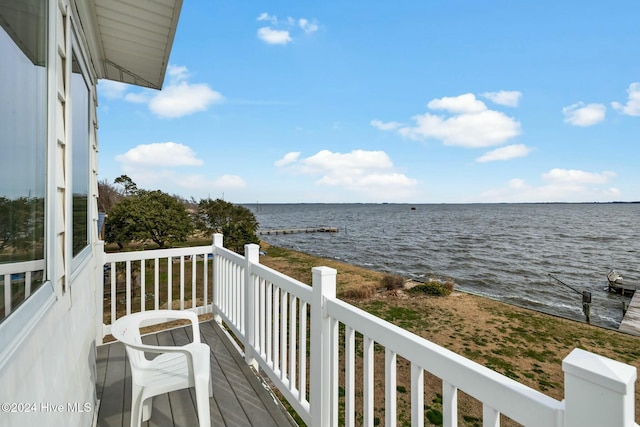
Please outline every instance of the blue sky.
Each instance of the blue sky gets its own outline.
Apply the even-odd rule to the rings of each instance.
[[[410,1],[272,2],[191,0],[184,3],[162,92],[105,81],[99,82],[99,178],[110,180],[127,173],[142,188],[161,190],[188,198],[221,197],[234,203],[305,202],[405,202],[410,203],[640,201],[640,3],[636,0],[606,1]]]

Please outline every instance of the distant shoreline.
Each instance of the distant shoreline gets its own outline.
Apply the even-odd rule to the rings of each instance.
[[[264,205],[405,205],[409,206],[450,205],[598,205],[621,204],[640,204],[640,201],[622,201],[600,202],[592,202],[248,202],[236,203],[239,205],[250,207]]]

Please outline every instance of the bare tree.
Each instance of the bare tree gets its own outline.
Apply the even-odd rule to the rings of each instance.
[[[123,197],[120,191],[113,185],[108,182],[109,181],[105,179],[98,182],[98,211],[108,213],[114,205],[120,201]]]

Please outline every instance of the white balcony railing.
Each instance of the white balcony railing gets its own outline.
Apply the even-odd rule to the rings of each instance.
[[[104,283],[103,292],[97,296],[98,313],[104,313],[98,321],[98,331],[102,331],[102,336],[97,337],[99,344],[110,331],[112,322],[123,315],[142,311],[162,309],[188,309],[200,314],[211,312],[212,246],[204,246],[130,252],[104,253],[103,242],[100,242],[96,251],[98,259],[97,283]]]
[[[311,287],[260,264],[257,245],[246,245],[244,257],[222,247],[222,235],[216,234],[210,251],[213,255],[211,306],[202,306],[203,312],[211,309],[215,320],[224,323],[239,342],[247,363],[263,370],[305,423],[311,426],[363,425],[372,426],[376,423],[375,413],[385,412],[384,426],[396,426],[399,399],[406,397],[397,395],[396,382],[398,356],[410,363],[410,389],[407,397],[412,426],[424,426],[424,373],[428,372],[442,380],[443,426],[458,426],[458,390],[482,402],[483,426],[500,426],[500,413],[525,426],[565,427],[614,425],[625,427],[637,426],[634,421],[636,368],[576,348],[563,362],[565,398],[561,402],[554,399],[346,303],[336,298],[336,270],[326,267],[314,267]],[[374,391],[375,371],[385,378],[384,408],[375,408]],[[177,250],[157,251],[156,257],[184,257],[183,249]],[[384,373],[374,370],[376,352],[384,352]],[[112,269],[125,259],[107,256]],[[150,259],[146,252],[128,254],[126,260],[140,259],[141,254]],[[362,380],[355,381],[356,364],[362,368]],[[360,400],[361,418],[356,419],[356,396]],[[181,299],[178,309],[190,306]],[[196,248],[194,254],[203,252],[204,248]],[[111,283],[111,295],[117,293]],[[356,334],[361,344],[356,346]],[[338,395],[344,389],[343,399]]]

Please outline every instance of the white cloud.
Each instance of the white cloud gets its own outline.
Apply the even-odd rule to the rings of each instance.
[[[515,145],[511,145],[499,148],[486,153],[476,159],[476,162],[482,163],[501,160],[509,160],[515,158],[522,157],[526,157],[532,150],[532,149],[523,144],[517,144]]]
[[[300,152],[289,152],[281,159],[277,160],[274,164],[276,165],[274,166],[280,167],[296,162],[301,154]]]
[[[570,169],[570,170],[558,168],[555,168],[544,174],[542,176],[545,181],[553,183],[568,183],[581,185],[584,184],[604,184],[617,175],[614,172],[606,171],[599,173],[593,173],[577,170]]]
[[[136,103],[146,103],[148,102],[150,98],[148,93],[146,92],[140,92],[138,93],[127,93],[124,97],[125,100],[129,102]]]
[[[416,121],[415,126],[405,126],[398,129],[399,135],[415,140],[425,140],[431,138],[442,141],[445,145],[460,146],[470,148],[475,148],[499,145],[520,134],[520,123],[514,119],[501,112],[489,109],[474,94],[469,93],[455,97],[445,97],[431,100],[428,104],[428,108],[434,110],[443,110],[451,114],[449,116],[433,114],[429,112],[411,117]]]
[[[300,27],[305,33],[309,34],[314,32],[318,30],[319,26],[315,23],[309,22],[309,20],[304,18],[300,18],[298,21]]]
[[[520,178],[515,178],[509,181],[505,187],[486,191],[474,200],[488,203],[509,202],[603,202],[619,200],[621,193],[619,189],[609,186],[610,180],[614,178],[615,174],[611,172],[594,173],[576,170],[569,170],[557,168],[542,174],[543,185],[530,185]]]
[[[122,98],[129,102],[143,104],[147,104],[150,111],[156,115],[165,118],[176,118],[207,110],[211,105],[223,102],[224,98],[220,93],[210,88],[208,84],[202,83],[192,84],[188,82],[190,75],[186,66],[180,66],[169,64],[167,68],[168,84],[160,91],[145,89],[138,92],[126,92],[128,85],[105,81],[101,81],[98,87],[102,86],[101,93],[108,98]]]
[[[301,175],[318,176],[316,183],[333,187],[340,187],[381,200],[396,200],[404,198],[414,193],[418,182],[395,170],[392,161],[384,151],[377,151],[354,150],[348,153],[332,152],[328,150],[323,150],[311,156],[300,160],[299,153],[289,153],[280,160],[286,168],[284,170],[295,175]],[[284,158],[289,161],[283,162]]]
[[[180,66],[169,64],[167,68],[167,73],[172,83],[180,82],[186,80],[189,76],[188,68],[185,66]]]
[[[312,34],[320,28],[315,19],[311,20],[306,18],[294,18],[290,16],[280,21],[277,16],[264,12],[258,16],[257,21],[264,22],[269,22],[269,26],[262,27],[257,30],[257,35],[259,39],[269,44],[274,44],[285,45],[293,41],[294,37],[303,32],[306,34]]]
[[[604,120],[606,112],[606,107],[601,104],[586,104],[583,102],[579,102],[566,107],[564,107],[562,111],[565,117],[565,122],[575,126],[585,127],[594,125]]]
[[[213,192],[215,193],[245,188],[247,183],[239,176],[232,174],[226,174],[213,178],[202,173],[193,173],[194,168],[204,166],[204,162],[198,158],[190,147],[179,143],[170,142],[163,143],[141,144],[116,157],[117,161],[122,164],[122,172],[130,176],[137,183],[139,188],[158,189],[172,194],[176,193],[206,197]]]
[[[122,98],[128,89],[129,85],[122,83],[114,81],[108,80],[100,80],[97,87],[98,87],[99,94],[103,96],[108,99],[118,99]]]
[[[180,117],[198,112],[205,111],[210,105],[223,102],[224,98],[220,93],[213,90],[206,84],[190,84],[186,82],[182,82],[175,85],[171,85],[165,88],[149,101],[149,109],[158,116],[166,118],[175,118]]]
[[[402,123],[396,122],[394,121],[390,122],[386,122],[386,123],[376,119],[374,119],[369,123],[373,126],[381,130],[387,131],[391,130],[395,130],[402,126]]]
[[[640,82],[635,82],[630,84],[629,88],[627,89],[628,97],[627,103],[624,105],[618,102],[612,102],[611,104],[613,108],[619,111],[623,114],[631,116],[640,116]]]
[[[474,94],[468,93],[454,97],[445,97],[438,99],[434,99],[427,104],[427,108],[435,110],[444,110],[448,112],[456,114],[475,113],[479,113],[487,110],[486,105],[481,101],[477,100]]]
[[[266,12],[264,12],[260,14],[257,19],[259,21],[271,21],[274,17],[273,18]]]
[[[263,27],[258,29],[257,33],[259,38],[265,42],[269,44],[286,44],[292,41],[289,31],[285,30],[275,30],[270,27]]]
[[[153,166],[199,166],[203,165],[203,161],[197,158],[191,148],[183,144],[172,142],[164,142],[160,143],[141,144],[129,150],[124,154],[116,156],[116,160],[127,165],[140,167]]]
[[[485,92],[480,95],[484,97],[499,105],[507,106],[512,107],[517,107],[519,103],[522,93],[518,91],[505,91],[504,90],[497,92]]]
[[[215,188],[226,189],[240,189],[246,187],[246,182],[240,177],[236,175],[230,175],[226,174],[213,180],[212,184]]]

